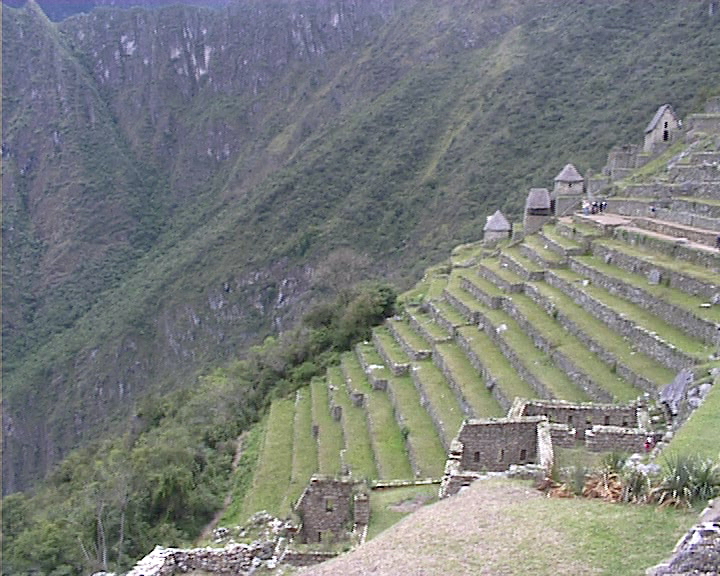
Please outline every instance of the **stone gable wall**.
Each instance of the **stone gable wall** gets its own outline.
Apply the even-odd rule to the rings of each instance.
[[[586,430],[592,430],[595,425],[614,426],[628,428],[636,428],[638,424],[637,407],[632,405],[596,404],[591,403],[583,404],[574,404],[562,402],[548,402],[531,400],[525,402],[519,413],[524,416],[546,416],[551,423],[565,424],[569,429],[574,427],[576,439],[581,441],[585,439]]]
[[[343,534],[350,526],[352,519],[352,509],[354,482],[345,479],[329,478],[321,478],[314,476],[306,488],[297,504],[296,509],[302,520],[301,536],[306,543],[319,543],[322,539],[322,534],[329,532],[337,537]]]
[[[520,465],[537,461],[537,433],[538,423],[545,419],[541,417],[532,418],[485,420],[474,420],[466,421],[461,428],[457,438],[463,446],[462,455],[460,461],[460,469],[478,472],[487,471],[506,471],[511,464]]]

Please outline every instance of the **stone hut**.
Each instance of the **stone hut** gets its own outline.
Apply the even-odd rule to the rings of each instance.
[[[512,230],[512,226],[500,210],[497,210],[492,216],[487,217],[487,221],[484,227],[484,240],[486,243],[490,243],[510,238]]]
[[[302,541],[306,543],[318,543],[332,539],[342,539],[352,527],[353,521],[356,515],[355,504],[361,507],[358,520],[364,520],[366,524],[369,511],[367,504],[367,498],[360,497],[356,498],[358,491],[356,482],[346,477],[328,477],[314,474],[297,503],[295,509],[302,521],[302,527],[300,533]]]
[[[526,199],[523,225],[525,234],[531,234],[537,231],[547,222],[552,218],[551,198],[549,192],[546,188],[531,188]]]
[[[551,199],[554,215],[559,216],[566,215],[580,208],[581,203],[584,192],[584,178],[572,164],[567,164],[555,178],[553,192]]]
[[[675,136],[681,130],[681,122],[670,105],[666,104],[659,107],[652,119],[645,129],[645,133],[643,149],[644,153],[651,153],[657,150],[663,146],[673,141]]]

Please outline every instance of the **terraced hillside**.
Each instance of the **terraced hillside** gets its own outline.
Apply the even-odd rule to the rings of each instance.
[[[576,402],[629,402],[646,393],[655,398],[681,369],[715,364],[720,343],[720,251],[715,244],[720,225],[720,138],[713,132],[694,131],[685,142],[653,158],[654,172],[645,167],[604,188],[607,210],[597,214],[576,214],[551,221],[535,234],[489,248],[482,242],[456,247],[447,264],[431,269],[413,291],[405,295],[402,312],[374,331],[372,341],[357,345],[355,353],[344,356],[340,367],[329,370],[326,379],[298,392],[293,416],[289,400],[278,400],[271,411],[259,468],[247,502],[273,502],[263,493],[275,493],[289,484],[293,497],[312,472],[342,473],[369,480],[408,480],[441,476],[446,452],[463,419],[503,416],[516,397],[558,399]],[[293,456],[280,465],[275,437],[291,434]],[[289,499],[276,496],[277,506],[268,510],[281,516],[289,513]],[[276,482],[267,482],[269,460],[284,468],[271,470]],[[291,450],[286,441],[281,450]]]

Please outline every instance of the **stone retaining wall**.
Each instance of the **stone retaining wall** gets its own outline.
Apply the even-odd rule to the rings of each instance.
[[[592,248],[592,255],[602,260],[630,273],[639,274],[647,277],[654,271],[659,271],[663,283],[684,293],[711,299],[720,293],[720,284],[706,282],[664,266],[660,266],[641,257],[629,254],[600,243],[595,243]]]
[[[466,339],[462,333],[458,332],[456,339],[457,344],[462,348],[473,366],[484,379],[489,390],[500,406],[506,411],[510,408],[512,399],[508,397],[498,384],[499,380],[488,370],[480,358],[472,348],[471,344]]]
[[[397,362],[391,357],[389,352],[385,348],[381,339],[376,332],[373,331],[372,337],[372,341],[378,353],[382,358],[385,364],[395,376],[402,376],[408,373],[410,366],[410,362]]]
[[[693,242],[710,246],[715,246],[716,231],[699,229],[659,218],[642,217],[634,218],[632,223],[635,227],[656,232],[663,235],[688,240]]]
[[[648,434],[643,430],[635,428],[626,428],[615,426],[605,426],[595,425],[592,429],[585,432],[585,439],[586,447],[589,451],[594,452],[620,451],[630,453],[644,452],[645,447],[645,442]]]
[[[544,296],[536,287],[530,285],[526,286],[526,294],[549,314],[553,316],[557,322],[561,326],[574,336],[586,347],[620,376],[636,388],[653,394],[657,393],[657,385],[622,362],[613,354],[606,349],[602,343],[596,340],[575,322],[572,317],[557,309],[552,301]]]
[[[504,251],[500,256],[500,260],[501,264],[507,266],[508,270],[516,274],[527,281],[531,282],[544,280],[545,270],[535,270],[531,271],[526,269],[522,264],[518,262]]]
[[[613,398],[610,394],[594,381],[591,376],[578,367],[568,356],[558,349],[556,344],[546,339],[544,333],[529,321],[510,299],[505,299],[503,308],[518,324],[521,329],[533,340],[535,347],[547,354],[556,366],[566,374],[570,379],[587,393],[593,399],[600,402],[611,402]]]
[[[549,272],[546,276],[546,281],[552,286],[561,290],[575,300],[577,304],[589,310],[604,323],[623,337],[632,342],[638,350],[656,360],[671,370],[679,371],[695,363],[695,359],[685,354],[672,345],[664,341],[656,334],[638,326],[633,322],[598,300],[588,295],[578,286],[564,280],[553,273]]]
[[[426,359],[430,357],[432,353],[430,349],[425,349],[415,350],[412,346],[403,336],[401,332],[397,329],[394,322],[386,322],[386,324],[391,333],[403,350],[410,358],[417,361]]]
[[[510,294],[515,293],[521,293],[523,290],[523,282],[511,282],[503,278],[492,270],[482,265],[477,268],[477,274],[494,285],[498,287],[505,292]]]
[[[432,334],[421,321],[417,319],[414,315],[410,314],[409,317],[409,325],[425,338],[429,342],[448,342],[452,340],[452,336],[448,336],[443,338],[439,340],[435,338]],[[431,314],[433,314],[432,310],[432,306],[429,305]]]
[[[420,403],[427,411],[432,421],[439,433],[439,436],[445,450],[449,450],[449,440],[451,437],[441,418],[439,418],[432,404],[428,399],[424,389],[422,381],[417,373],[422,369],[420,366],[414,365],[410,373],[412,381],[420,396]]]
[[[691,337],[699,339],[708,344],[713,344],[717,341],[718,327],[715,323],[699,317],[687,310],[676,306],[664,299],[658,298],[637,285],[631,285],[621,280],[606,275],[593,267],[574,259],[570,259],[570,269],[587,278],[594,284],[602,287],[611,294],[616,295],[651,312],[662,319],[668,324],[681,330]]]
[[[470,406],[464,396],[456,375],[452,372],[443,355],[437,347],[434,347],[433,354],[432,356],[434,365],[440,370],[457,398],[461,408],[464,414],[469,417],[473,417],[474,415]]]
[[[393,416],[401,430],[405,423],[396,397],[393,385],[392,384],[388,386],[387,391],[392,407]],[[418,473],[419,469],[417,465],[417,458],[414,445],[408,438],[405,442],[405,446],[407,451],[409,460],[414,474]]]
[[[489,308],[494,309],[498,309],[501,307],[504,296],[500,295],[489,295],[486,293],[479,287],[471,281],[466,278],[461,278],[461,287],[470,294],[477,300]]]

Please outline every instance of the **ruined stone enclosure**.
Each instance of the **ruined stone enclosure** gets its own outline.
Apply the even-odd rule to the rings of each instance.
[[[296,510],[301,519],[302,523],[300,534],[302,541],[306,543],[319,543],[343,539],[355,524],[367,525],[369,518],[369,503],[367,495],[362,489],[358,483],[348,478],[314,475],[298,501]]]

